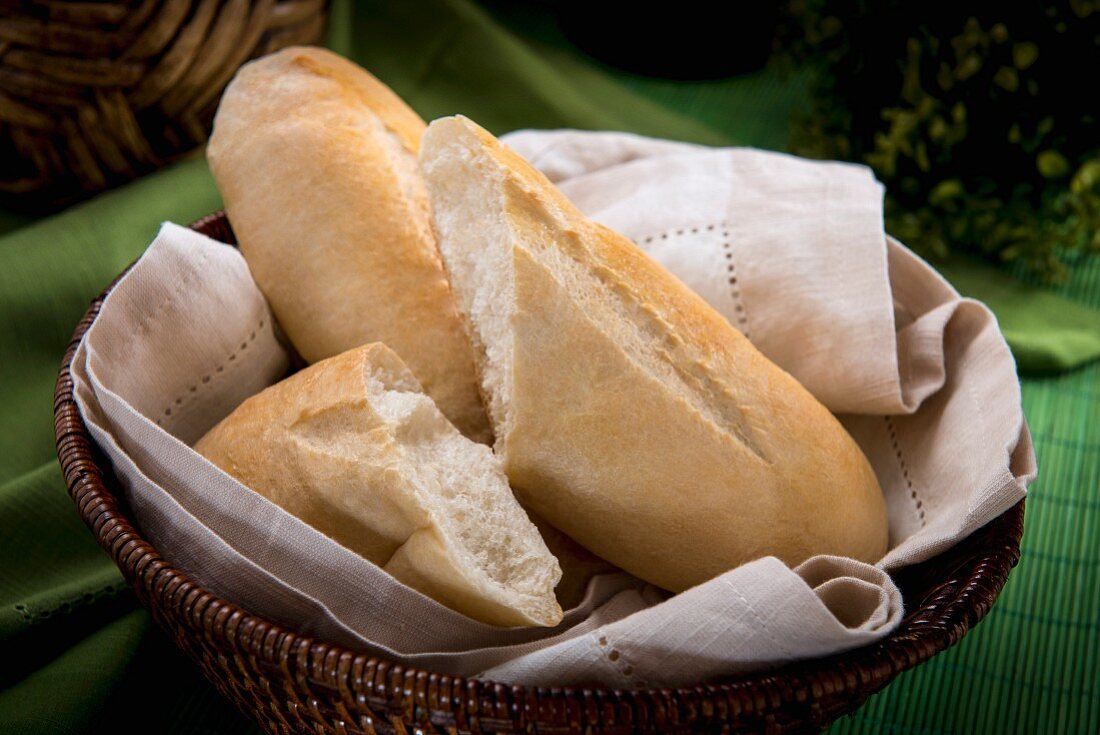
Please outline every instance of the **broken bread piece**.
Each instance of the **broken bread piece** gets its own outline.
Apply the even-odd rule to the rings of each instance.
[[[523,504],[595,553],[640,578],[675,592],[689,588],[755,558],[772,555],[793,566],[815,554],[836,554],[874,563],[887,549],[887,520],[883,495],[866,457],[833,415],[788,374],[765,358],[721,315],[625,237],[586,218],[540,173],[483,129],[463,117],[434,120],[421,140],[420,161],[430,197],[437,238],[459,308],[468,324],[500,456],[513,489]]]
[[[553,591],[562,573],[556,560],[510,490],[500,464],[488,447],[466,439],[442,414],[398,356],[383,344],[373,343],[323,360],[249,398],[201,439],[194,448],[228,474],[349,549],[379,565],[403,583],[472,618],[500,626],[554,626],[563,615]]]

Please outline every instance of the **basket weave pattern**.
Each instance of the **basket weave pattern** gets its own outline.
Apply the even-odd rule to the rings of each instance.
[[[68,488],[83,518],[155,618],[215,686],[270,733],[410,734],[415,733],[503,733],[754,732],[814,732],[855,708],[899,674],[954,644],[987,613],[1018,560],[1024,513],[1023,501],[946,553],[894,576],[906,601],[907,614],[901,626],[886,639],[874,645],[832,657],[791,664],[776,670],[677,689],[614,691],[597,687],[552,689],[504,685],[416,670],[297,634],[222,600],[171,566],[143,537],[116,491],[117,484],[103,456],[94,447],[74,401],[70,368],[77,346],[100,309],[110,287],[91,306],[79,324],[62,364],[55,394],[55,425],[58,455]],[[193,225],[194,229],[228,243],[235,242],[228,221],[220,212]]]
[[[205,141],[222,91],[242,63],[288,45],[314,43],[322,37],[327,0],[137,0],[105,2],[38,0],[0,0],[0,162],[0,199],[18,208],[55,206],[123,182],[160,167]]]

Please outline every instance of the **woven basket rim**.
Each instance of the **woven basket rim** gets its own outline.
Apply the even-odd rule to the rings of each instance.
[[[291,677],[305,677],[315,685],[371,693],[389,709],[429,706],[415,694],[420,685],[463,694],[465,706],[458,696],[438,702],[443,710],[471,706],[488,698],[512,703],[508,711],[499,711],[498,720],[522,716],[531,721],[547,707],[592,707],[592,701],[632,709],[627,719],[667,719],[669,707],[690,709],[692,716],[708,716],[713,723],[735,722],[737,716],[771,716],[792,705],[809,712],[818,727],[855,708],[898,675],[953,645],[987,613],[1019,559],[1024,510],[1023,500],[948,551],[914,568],[943,568],[945,580],[916,609],[908,610],[900,627],[881,641],[837,655],[788,663],[778,668],[680,687],[622,690],[593,686],[550,688],[510,685],[415,669],[295,632],[220,598],[163,559],[104,480],[113,477],[109,464],[97,449],[75,404],[71,367],[76,350],[115,285],[133,267],[132,263],[92,302],[76,328],[61,365],[55,392],[55,429],[58,457],[69,491],[84,521],[162,627],[183,626],[217,646],[230,646]],[[217,212],[192,223],[191,228],[207,234],[220,227],[231,233],[224,212]],[[586,720],[595,715],[582,709],[573,714]],[[521,701],[526,712],[513,712]]]

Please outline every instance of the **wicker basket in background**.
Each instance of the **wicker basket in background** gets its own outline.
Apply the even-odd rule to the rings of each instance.
[[[57,207],[119,184],[156,169],[205,142],[221,92],[237,70],[247,60],[290,45],[316,43],[323,36],[328,0],[120,0],[112,1],[0,0],[0,205],[23,210],[41,210]]]

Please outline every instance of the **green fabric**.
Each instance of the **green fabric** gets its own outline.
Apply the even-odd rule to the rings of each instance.
[[[7,416],[0,429],[0,483],[43,463],[41,448],[53,445],[53,425],[32,420],[51,404],[58,363],[77,323],[91,300],[149,244],[163,220],[187,223],[222,206],[204,159],[195,158],[44,220],[24,227],[0,239],[0,355],[0,403]]]
[[[0,649],[8,653],[0,679],[0,732],[61,733],[94,731],[239,733],[259,731],[215,692],[150,621],[76,514],[54,459],[51,400],[58,362],[86,305],[150,241],[160,221],[189,222],[219,207],[219,199],[203,160],[195,158],[45,220],[0,212],[0,291],[0,610]],[[962,291],[991,303],[1026,373],[1022,389],[1042,472],[1030,495],[1022,563],[986,621],[952,650],[900,678],[832,732],[966,733],[1100,731],[1100,551],[1100,363],[1068,371],[1097,356],[1100,339],[1100,260],[1085,261],[1057,291],[1025,287],[981,265],[951,264],[947,274]],[[804,81],[761,72],[730,80],[678,83],[620,74],[574,51],[537,6],[494,2],[488,10],[464,0],[335,4],[331,44],[369,67],[426,117],[462,111],[498,133],[520,127],[573,127],[623,130],[712,144],[748,144],[779,149],[786,145],[786,116],[803,101]]]
[[[1063,371],[1100,357],[1100,312],[1051,291],[1029,286],[1005,273],[977,260],[954,256],[948,263],[937,264],[938,269],[964,295],[981,300],[997,314],[1000,327],[1010,345],[1022,372]]]
[[[58,366],[76,324],[92,299],[148,245],[162,220],[189,222],[221,206],[204,159],[195,158],[121,189],[0,237],[0,455],[0,649],[8,653],[0,679],[0,733],[66,733],[87,731],[105,702],[125,691],[136,691],[142,680],[124,675],[141,656],[150,637],[170,646],[159,634],[149,635],[150,621],[81,520],[67,492],[53,449],[52,397]],[[177,678],[188,683],[189,692],[202,691],[196,673],[180,659],[169,670],[168,683]],[[168,720],[148,732],[168,732]]]

